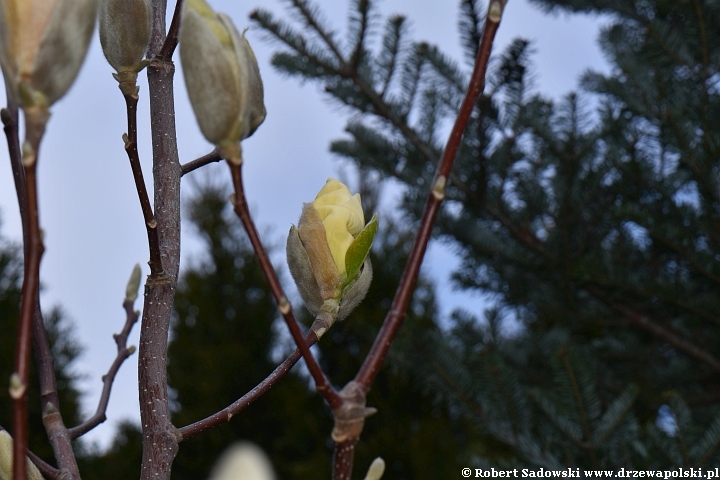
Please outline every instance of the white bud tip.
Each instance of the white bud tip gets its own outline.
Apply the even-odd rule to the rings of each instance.
[[[269,460],[266,455],[260,448],[253,444],[249,443],[241,443],[229,447],[223,454],[213,470],[210,480],[275,480],[276,478]]]
[[[380,457],[376,457],[373,461],[370,466],[367,474],[364,480],[380,480],[384,473],[385,467],[385,461]]]
[[[21,398],[24,394],[26,390],[26,386],[22,382],[20,377],[18,373],[13,373],[10,378],[10,382],[9,393],[12,399],[16,400]]]
[[[488,15],[489,20],[495,23],[499,23],[501,19],[504,7],[504,1],[497,0],[490,3]]]

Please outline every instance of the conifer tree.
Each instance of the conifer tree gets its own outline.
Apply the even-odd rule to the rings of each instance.
[[[497,448],[468,446],[479,464],[509,463],[550,467],[717,466],[719,442],[720,305],[716,302],[720,275],[719,201],[720,103],[720,8],[716,2],[537,0],[544,9],[610,14],[613,21],[601,34],[600,43],[613,68],[611,75],[586,72],[578,90],[556,103],[529,91],[530,41],[519,38],[500,54],[465,134],[437,226],[437,234],[455,245],[463,260],[453,279],[459,288],[492,294],[497,306],[482,320],[479,312],[456,312],[449,335],[426,338],[410,366],[442,397],[496,440]],[[371,1],[353,1],[347,40],[338,38],[308,1],[294,1],[290,7],[303,23],[289,23],[262,9],[252,14],[257,23],[284,46],[272,59],[277,69],[293,77],[318,82],[331,99],[351,113],[345,137],[332,143],[331,151],[404,186],[402,208],[411,222],[418,222],[425,191],[442,148],[440,130],[445,120],[455,118],[470,73],[434,46],[409,39],[405,19],[398,15],[379,24]],[[460,36],[468,58],[474,58],[482,31],[481,1],[460,1]],[[655,425],[658,416],[673,419],[665,432]],[[517,325],[508,336],[507,323]]]

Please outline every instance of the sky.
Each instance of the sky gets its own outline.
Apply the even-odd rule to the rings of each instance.
[[[41,226],[45,232],[45,253],[41,267],[43,309],[59,305],[73,322],[84,352],[74,367],[83,377],[81,386],[86,394],[82,407],[88,416],[94,412],[102,385],[100,379],[116,356],[112,334],[120,331],[124,321],[122,306],[127,280],[136,262],[148,274],[147,236],[121,136],[126,131],[125,104],[102,54],[96,32],[86,61],[72,90],[52,108],[52,116],[41,148],[38,165]],[[329,153],[329,141],[343,137],[346,117],[329,102],[317,85],[280,76],[270,65],[271,54],[279,48],[249,22],[248,14],[262,3],[257,0],[210,0],[212,7],[229,15],[240,30],[250,26],[247,35],[258,59],[264,83],[267,119],[254,135],[243,143],[246,193],[265,245],[282,246],[290,224],[296,223],[303,202],[311,201],[328,177],[340,175],[349,166]],[[545,14],[525,0],[509,0],[497,37],[495,53],[501,51],[513,38],[524,37],[533,41],[535,91],[557,100],[577,87],[578,79],[585,70],[610,71],[596,43],[598,31],[608,20],[594,17]],[[401,12],[411,20],[412,39],[431,42],[459,62],[463,61],[457,30],[459,0],[378,0],[379,13],[383,18]],[[107,446],[120,419],[139,420],[137,393],[137,354],[126,362],[117,376],[107,413],[108,420],[85,437],[101,446]],[[448,277],[458,260],[449,245],[433,241],[422,270],[436,281],[443,316],[459,305],[481,315],[486,299],[454,291]],[[178,57],[175,89],[179,150],[182,164],[210,151],[213,147],[201,136],[187,99]],[[21,230],[12,178],[6,151],[0,147],[0,231],[5,238],[21,242]],[[141,73],[138,124],[140,155],[148,187],[152,190],[147,85]],[[341,33],[346,29],[349,0],[316,0],[330,25]],[[181,268],[200,254],[200,243],[190,228],[183,228]],[[282,0],[263,0],[262,7],[287,20],[288,13]],[[183,178],[184,198],[205,174],[200,171]],[[226,166],[219,164],[205,168],[218,177],[229,181]],[[285,268],[282,248],[276,248],[275,263]],[[136,326],[128,344],[137,344],[140,325]],[[386,196],[383,205],[392,209],[392,195]],[[296,291],[289,281],[286,287],[292,298]],[[141,296],[135,308],[141,308]]]

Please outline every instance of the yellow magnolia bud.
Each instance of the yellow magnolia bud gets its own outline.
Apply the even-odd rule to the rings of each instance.
[[[210,480],[275,480],[275,475],[271,464],[265,453],[260,448],[253,444],[247,442],[233,445],[226,450],[218,461],[211,474]]]
[[[136,264],[134,267],[126,287],[126,294],[125,301],[129,301],[133,302],[137,299],[140,285],[141,281],[141,268],[139,264]]]
[[[364,480],[380,480],[385,470],[385,461],[380,457],[376,457],[371,464]]]
[[[359,194],[352,195],[348,187],[338,180],[330,178],[313,201],[313,205],[317,211],[325,229],[327,241],[335,263],[341,276],[346,273],[345,254],[357,235],[365,225],[361,202]]]
[[[0,63],[11,97],[22,107],[40,106],[48,107],[65,94],[74,81],[86,55],[94,27],[97,10],[97,0],[0,0]]]
[[[334,179],[329,179],[312,203],[304,205],[298,227],[292,226],[287,241],[288,266],[299,291],[311,313],[318,315],[322,310],[332,318],[324,324],[324,330],[336,319],[343,319],[356,307],[366,294],[372,278],[372,268],[368,254],[377,229],[377,219],[375,215],[366,226],[359,194],[352,195],[346,185]]]
[[[186,86],[195,115],[203,135],[211,142],[219,147],[224,157],[233,160],[240,160],[240,141],[251,135],[264,120],[266,114],[263,97],[264,93],[258,65],[253,52],[244,36],[239,33],[228,16],[223,14],[216,14],[204,0],[187,0],[184,7],[180,33],[180,54]]]
[[[5,431],[0,429],[0,480],[12,480],[13,476],[13,438]],[[27,476],[28,480],[43,480],[43,478],[36,466],[27,459]]]
[[[108,62],[118,72],[138,72],[143,66],[142,61],[151,35],[152,15],[150,0],[101,0],[100,6],[99,23],[100,40],[103,52]]]

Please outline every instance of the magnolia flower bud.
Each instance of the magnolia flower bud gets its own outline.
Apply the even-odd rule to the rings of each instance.
[[[152,10],[149,0],[101,0],[100,6],[99,23],[100,40],[103,52],[108,62],[118,73],[127,72],[136,73],[144,67],[143,59],[151,34]]]
[[[0,430],[0,480],[11,480],[13,477],[13,438],[4,430]],[[27,459],[27,480],[43,480],[43,478],[36,466]]]
[[[320,335],[337,319],[343,319],[357,306],[367,293],[372,277],[372,267],[368,256],[377,228],[377,215],[365,226],[359,194],[352,195],[346,185],[334,179],[329,179],[312,203],[304,205],[298,227],[291,226],[286,247],[290,272],[309,311],[316,316],[322,311],[330,315],[333,319],[324,325]]]
[[[136,264],[134,267],[126,287],[126,294],[125,301],[129,301],[133,302],[137,299],[140,285],[141,281],[141,268],[139,264]]]
[[[14,101],[25,108],[35,106],[48,107],[64,95],[73,83],[86,55],[96,18],[97,0],[0,0],[0,62],[9,92]]]
[[[376,457],[371,464],[364,480],[379,480],[381,479],[385,469],[385,461],[380,457]]]
[[[237,444],[230,446],[221,457],[214,468],[211,474],[210,480],[275,480],[275,476],[271,463],[265,454],[260,448],[253,444],[245,442],[246,443]]]
[[[226,159],[240,161],[240,141],[251,135],[264,120],[266,113],[263,97],[264,93],[257,60],[244,35],[239,33],[228,16],[223,14],[216,14],[204,0],[188,0],[184,6],[180,34],[180,53],[185,81],[192,106],[202,133],[208,140],[218,146]]]

